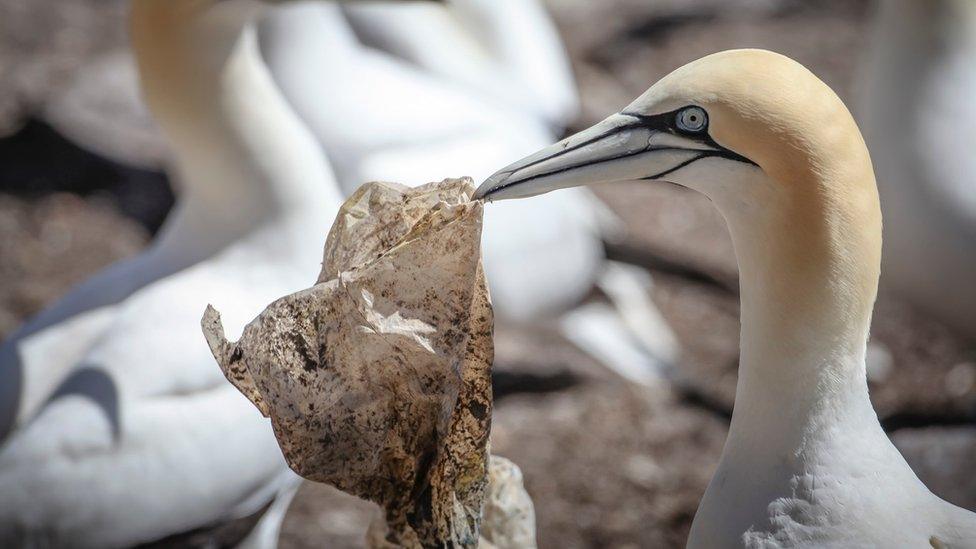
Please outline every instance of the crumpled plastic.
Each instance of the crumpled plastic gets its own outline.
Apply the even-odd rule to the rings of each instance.
[[[390,183],[367,183],[343,204],[328,237],[321,274],[313,287],[276,300],[246,327],[239,342],[226,341],[218,312],[209,306],[201,323],[208,343],[224,374],[271,422],[286,460],[293,470],[310,480],[324,482],[379,504],[385,513],[387,546],[420,547],[476,547],[487,489],[489,461],[488,443],[492,404],[490,369],[493,357],[491,304],[481,263],[482,202],[469,200],[475,187],[467,177],[412,188]]]

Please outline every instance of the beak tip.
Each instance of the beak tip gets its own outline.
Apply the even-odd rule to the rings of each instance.
[[[502,170],[490,176],[480,185],[472,196],[472,200],[484,200],[491,201],[491,194],[495,191],[502,187],[505,181],[512,173]]]
[[[486,196],[488,190],[481,186],[476,190],[472,196],[472,200],[485,200]]]

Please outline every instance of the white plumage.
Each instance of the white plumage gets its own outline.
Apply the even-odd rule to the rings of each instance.
[[[383,180],[416,185],[450,176],[486,177],[498,167],[552,140],[550,124],[564,123],[574,111],[575,93],[564,57],[548,21],[534,0],[518,0],[490,10],[471,0],[462,0],[445,6],[419,3],[338,6],[319,2],[299,2],[270,12],[260,27],[262,51],[280,86],[333,161],[343,191],[348,194],[364,181]],[[573,189],[556,197],[557,204],[530,202],[508,205],[486,213],[484,237],[485,263],[495,308],[503,316],[523,319],[567,309],[589,291],[603,264],[599,206],[588,192]],[[508,51],[508,42],[479,37],[479,32],[506,25],[510,18],[521,22],[521,27],[505,28],[512,43],[533,41],[517,52]],[[364,45],[346,15],[371,39],[395,50],[387,52]],[[548,89],[534,89],[537,79],[548,81]],[[518,220],[517,234],[505,229]],[[523,69],[524,58],[535,64]],[[522,73],[533,73],[533,79],[522,78]]]
[[[920,308],[967,336],[976,337],[976,220],[976,101],[976,2],[946,0],[928,2],[894,0],[878,3],[871,50],[861,67],[858,110],[877,173],[878,187],[886,214],[882,282]]]
[[[246,1],[207,6],[187,0],[163,4],[139,0],[134,4],[133,33],[147,101],[176,149],[175,172],[181,189],[179,203],[150,249],[95,276],[14,334],[2,347],[2,413],[0,423],[7,433],[0,447],[0,535],[5,545],[128,546],[256,511],[278,492],[294,486],[296,477],[287,470],[267,421],[221,376],[200,333],[199,318],[208,301],[221,308],[231,331],[238,330],[271,300],[308,285],[318,269],[322,245],[340,200],[334,180],[317,145],[281,97],[260,58],[251,19],[260,8]]]

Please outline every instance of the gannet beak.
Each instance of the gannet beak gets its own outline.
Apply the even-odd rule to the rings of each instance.
[[[707,136],[682,135],[673,130],[674,113],[651,115],[618,113],[587,129],[508,166],[489,177],[476,191],[474,199],[498,200],[530,197],[563,188],[607,182],[660,179],[702,158],[711,157],[724,157],[752,163],[743,157],[718,145]]]

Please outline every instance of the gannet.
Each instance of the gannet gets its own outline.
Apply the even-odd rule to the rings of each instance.
[[[976,515],[938,499],[922,484],[884,433],[870,402],[865,372],[865,349],[879,275],[881,250],[881,214],[870,157],[855,122],[840,99],[812,73],[787,57],[761,50],[735,50],[710,55],[673,71],[624,109],[599,124],[509,166],[489,178],[475,194],[489,200],[521,198],[573,186],[627,180],[672,182],[706,194],[726,219],[738,258],[741,295],[741,352],[736,404],[720,464],[701,502],[691,530],[688,547],[976,547]]]
[[[173,173],[179,185],[179,202],[151,247],[139,256],[114,265],[86,282],[13,334],[0,351],[0,546],[121,547],[147,542],[259,511],[278,493],[287,496],[298,478],[287,469],[269,425],[217,370],[199,330],[199,311],[213,301],[237,332],[272,299],[307,286],[318,270],[325,236],[342,198],[321,149],[280,94],[261,59],[252,22],[262,7],[251,0],[134,0],[130,25],[144,96],[175,150]],[[248,540],[254,545],[273,545],[284,508],[278,504]]]
[[[858,72],[858,103],[855,112],[862,124],[877,169],[880,196],[886,215],[882,284],[962,334],[976,338],[976,220],[976,157],[973,153],[973,143],[976,139],[976,104],[972,101],[976,85],[976,2],[948,0],[927,2],[895,0],[878,3],[870,51]]]

